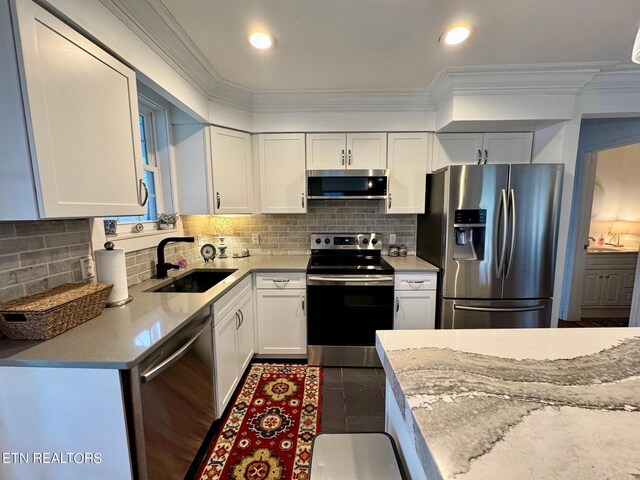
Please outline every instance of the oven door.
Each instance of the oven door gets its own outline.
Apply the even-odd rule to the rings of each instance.
[[[393,275],[318,275],[308,274],[307,279],[307,295],[308,301],[307,324],[308,345],[337,346],[375,346],[375,331],[393,329],[393,312],[394,288]]]

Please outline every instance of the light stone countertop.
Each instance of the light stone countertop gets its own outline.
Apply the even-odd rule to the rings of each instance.
[[[632,480],[640,478],[640,328],[587,328],[581,329],[543,329],[378,331],[376,346],[393,392],[409,432],[414,432],[416,451],[428,479],[595,479],[611,478]]]
[[[199,262],[188,267],[186,271],[173,270],[169,272],[170,277],[181,276],[195,269],[236,269],[238,270],[205,293],[154,293],[145,291],[171,281],[150,279],[130,288],[129,293],[135,298],[129,305],[105,310],[101,315],[47,341],[21,341],[0,339],[0,366],[66,367],[83,368],[107,368],[128,369],[136,364],[189,322],[199,316],[204,308],[208,308],[244,278],[254,272],[267,271],[293,271],[306,272],[309,255],[264,255],[241,258],[216,259],[210,263]],[[416,257],[394,258],[385,256],[398,272],[411,271],[437,271],[436,267]]]
[[[438,272],[439,270],[437,267],[416,256],[396,257],[384,256],[383,258],[398,272],[402,273],[405,272],[424,272],[422,273]]]
[[[154,293],[144,291],[171,281],[169,280],[148,280],[130,288],[128,293],[135,298],[129,305],[104,310],[101,315],[47,341],[21,341],[0,339],[0,366],[68,367],[81,368],[107,368],[128,369],[136,364],[189,322],[198,317],[202,309],[207,308],[252,272],[267,271],[295,271],[306,272],[309,255],[283,255],[279,256],[253,256],[242,258],[217,259],[210,263],[199,262],[187,268],[187,272],[196,269],[236,269],[238,270],[205,293]],[[175,277],[185,275],[185,271],[171,270],[168,275]]]

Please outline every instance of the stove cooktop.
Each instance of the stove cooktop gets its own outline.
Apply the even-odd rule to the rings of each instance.
[[[311,234],[311,248],[312,254],[307,268],[307,272],[331,274],[393,274],[394,270],[381,256],[382,243],[375,233],[365,234],[342,233]]]

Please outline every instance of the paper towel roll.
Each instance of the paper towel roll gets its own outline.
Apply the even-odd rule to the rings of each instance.
[[[125,257],[125,253],[123,249],[116,249],[110,250],[103,249],[95,251],[97,274],[98,282],[111,283],[115,284],[108,300],[108,304],[123,301],[129,297],[128,292]]]

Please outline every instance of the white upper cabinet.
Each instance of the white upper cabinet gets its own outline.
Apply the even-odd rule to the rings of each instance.
[[[145,191],[142,181],[142,166],[135,73],[84,37],[30,0],[16,0],[10,16],[8,2],[0,3],[0,83],[3,87],[0,102],[0,220],[145,214]]]
[[[261,196],[260,211],[264,213],[306,213],[306,205],[305,139],[303,134],[258,134]]]
[[[307,134],[306,138],[307,150],[307,170],[366,169],[387,169],[387,133],[336,133],[334,134]]]
[[[387,169],[387,133],[351,133],[346,136],[347,159],[346,162],[348,169]]]
[[[344,169],[346,165],[346,138],[345,134],[338,133],[336,134],[306,134],[307,160],[307,170],[317,170]]]
[[[214,204],[214,210],[216,214],[241,214],[254,213],[253,202],[254,194],[251,143],[251,138],[249,134],[242,132],[215,127],[210,127],[210,135],[213,178]]]
[[[436,134],[432,170],[434,171],[448,165],[457,164],[518,163],[530,163],[533,137],[533,133],[529,132],[521,133],[464,133]]]
[[[173,135],[177,186],[180,214],[234,214],[255,212],[254,199],[253,165],[250,134],[216,127],[209,127],[201,125],[173,125]]]
[[[422,133],[388,133],[388,166],[389,170],[388,189],[388,197],[386,203],[386,213],[394,214],[424,213],[425,205],[425,180],[432,148],[432,134]]]

